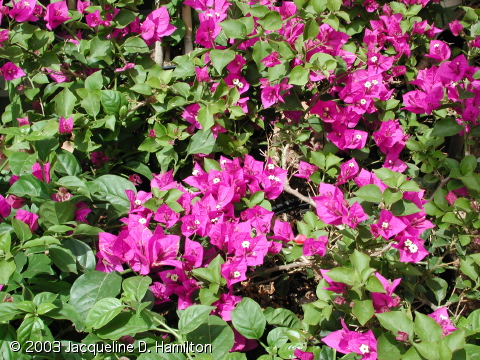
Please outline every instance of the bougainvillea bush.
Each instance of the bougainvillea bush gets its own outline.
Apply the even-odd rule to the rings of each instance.
[[[480,175],[478,169],[480,125],[480,10],[467,6],[448,7],[430,0],[377,1],[373,0],[298,0],[292,1],[192,0],[142,5],[139,0],[57,2],[15,1],[0,3],[0,69],[8,95],[1,118],[0,233],[0,350],[3,359],[269,359],[456,360],[480,358],[480,252]],[[182,14],[193,13],[193,51],[181,54],[191,25]],[[170,65],[158,60],[168,49],[172,55]]]

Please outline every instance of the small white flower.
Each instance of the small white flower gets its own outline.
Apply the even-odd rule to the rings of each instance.
[[[413,243],[410,239],[407,239],[404,244],[405,244],[406,247],[410,247]]]
[[[194,224],[199,225],[200,223],[200,221],[199,220],[195,220],[194,223]]]
[[[443,320],[448,320],[448,317],[444,315],[440,315],[440,319]]]
[[[193,177],[194,176],[197,176],[199,174],[199,170],[198,169],[194,169],[192,172]]]
[[[383,229],[388,229],[389,225],[388,222],[383,222],[381,226]]]
[[[437,48],[441,45],[437,43],[435,45],[434,43],[434,48]]]
[[[213,181],[214,184],[216,184],[221,181],[220,178],[214,178]]]
[[[219,162],[223,165],[227,163],[227,160],[225,159],[223,159]]]
[[[242,248],[246,248],[245,249],[250,247],[250,242],[246,240],[242,242],[242,245],[241,243]]]
[[[144,218],[140,218],[138,221],[139,223],[143,225],[147,223],[147,220]]]
[[[175,282],[178,280],[178,275],[176,274],[172,274],[171,276],[171,280]]]
[[[233,277],[235,278],[239,278],[241,275],[242,274],[238,271],[236,271],[233,273]]]
[[[359,349],[362,354],[366,354],[370,352],[369,346],[365,344],[362,344]]]
[[[408,246],[408,250],[412,253],[417,253],[418,251],[418,246],[415,244],[410,244],[412,245]]]
[[[364,83],[364,85],[367,89],[371,87],[372,85],[372,83],[368,81]]]
[[[379,84],[378,83],[378,81],[374,79],[373,81],[372,79],[372,84],[375,85]]]
[[[274,164],[270,163],[267,165],[267,167],[269,170],[273,170],[275,168]]]
[[[236,79],[233,79],[232,83],[235,85],[238,85],[240,82],[238,78],[234,78]]]
[[[211,219],[211,223],[216,223],[219,219],[219,217],[218,217]]]
[[[371,61],[375,63],[375,61],[376,63],[378,59],[377,56],[372,56],[371,59]]]
[[[142,203],[142,201],[138,199],[134,201],[134,204],[138,206],[140,206]]]
[[[354,163],[349,163],[348,167],[349,166],[351,168],[353,168],[355,166]]]
[[[356,139],[361,140],[362,139],[362,135],[358,134],[354,137],[356,137]]]
[[[360,104],[365,105],[367,101],[365,99],[361,99],[360,102]]]

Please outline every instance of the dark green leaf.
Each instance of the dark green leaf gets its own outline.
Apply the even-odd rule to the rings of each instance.
[[[260,339],[265,329],[266,321],[265,317],[259,305],[253,300],[249,298],[243,298],[242,300],[231,313],[232,323],[236,330],[248,339]]]
[[[112,297],[108,297],[99,300],[93,305],[89,311],[85,321],[85,326],[88,328],[92,328],[97,329],[102,327],[105,325],[118,315],[125,307],[120,300]]]
[[[186,334],[190,333],[206,322],[212,310],[216,309],[214,306],[198,305],[192,305],[182,312],[180,316],[179,321],[178,327],[181,334]]]
[[[116,272],[107,273],[96,271],[91,271],[80,276],[73,284],[70,293],[70,299],[69,303],[73,306],[80,316],[85,320],[88,313],[92,306],[101,299],[109,297],[116,297],[120,292],[122,277]]]

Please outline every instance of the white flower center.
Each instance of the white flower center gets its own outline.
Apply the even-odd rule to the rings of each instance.
[[[356,137],[356,139],[361,140],[362,139],[362,135],[358,134],[354,137]]]
[[[374,79],[373,81],[372,79],[372,84],[375,85],[379,84],[378,83],[378,81]]]
[[[194,223],[194,224],[199,225],[200,223],[200,221],[199,220],[195,220]]]
[[[248,241],[243,241],[241,245],[243,249],[244,247],[245,249],[250,247],[250,242]]]
[[[272,170],[276,167],[271,163],[267,165],[267,168],[270,170]]]
[[[360,102],[360,104],[365,105],[366,104],[366,100],[365,99],[361,99]]]
[[[437,48],[441,45],[437,43],[438,44],[434,44],[434,48]]]
[[[348,166],[352,168],[355,166],[354,163],[349,163],[349,165]]]
[[[172,274],[171,276],[171,280],[175,282],[178,280],[178,275],[176,274]]]
[[[241,275],[242,274],[238,271],[236,271],[233,273],[233,277],[236,278],[240,277]]]
[[[412,253],[417,253],[418,251],[418,246],[415,244],[410,244],[412,245],[408,246],[409,251]]]
[[[407,239],[405,242],[405,246],[409,247],[414,243],[409,239]]]
[[[387,229],[389,226],[388,222],[383,222],[381,226],[383,229]]]
[[[195,169],[192,171],[192,175],[194,176],[197,176],[199,174],[199,170]]]
[[[444,315],[440,315],[440,319],[443,320],[448,320],[448,317]]]
[[[144,218],[140,218],[138,221],[139,223],[143,225],[147,223],[147,220]]]
[[[373,56],[372,58],[371,56],[371,61],[373,62],[377,62],[378,59],[377,56]]]
[[[370,349],[368,345],[363,344],[359,347],[361,348],[359,349],[362,354],[365,354],[370,352]]]
[[[140,206],[142,203],[142,201],[137,199],[137,200],[134,201],[134,204],[138,206]]]
[[[372,83],[368,81],[364,83],[364,85],[366,88],[370,88],[372,85]]]
[[[216,184],[221,181],[220,178],[214,178],[213,181],[214,184]]]

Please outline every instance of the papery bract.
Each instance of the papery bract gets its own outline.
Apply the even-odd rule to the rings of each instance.
[[[59,1],[54,3],[48,4],[46,8],[46,14],[44,19],[47,23],[46,27],[50,30],[52,30],[58,26],[62,24],[68,20],[72,18],[68,16],[68,9],[66,1]]]
[[[11,62],[6,62],[0,69],[1,73],[4,76],[5,80],[9,81],[22,77],[26,75],[24,71]]]
[[[38,215],[22,209],[18,209],[14,219],[16,219],[21,221],[28,225],[31,231],[34,232],[38,227],[38,223],[37,221],[39,216]]]
[[[431,314],[427,315],[433,319],[441,326],[442,330],[442,335],[445,336],[456,330],[457,330],[457,328],[453,326],[449,317],[447,308],[445,307],[441,307],[436,310]]]

